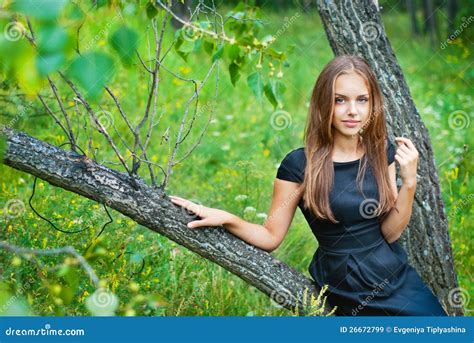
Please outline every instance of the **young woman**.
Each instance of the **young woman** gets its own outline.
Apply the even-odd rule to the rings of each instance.
[[[172,202],[195,212],[202,219],[188,223],[188,227],[223,226],[235,235],[249,243],[270,252],[277,248],[284,238],[292,221],[297,205],[303,213],[319,244],[309,267],[310,274],[318,286],[328,285],[328,301],[336,310],[336,315],[446,316],[445,312],[437,299],[418,274],[407,262],[407,254],[397,241],[410,220],[416,184],[418,153],[412,142],[408,138],[396,137],[397,150],[388,139],[381,92],[374,74],[368,64],[360,57],[346,55],[334,58],[322,71],[314,86],[304,136],[305,146],[291,151],[284,158],[277,172],[268,218],[264,225],[253,224],[223,210],[199,206],[179,197],[171,196]],[[402,187],[397,190],[395,161],[399,164]]]

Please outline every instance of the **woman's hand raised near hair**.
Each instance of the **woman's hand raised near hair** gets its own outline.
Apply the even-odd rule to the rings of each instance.
[[[175,196],[170,195],[170,200],[176,205],[180,206],[184,208],[188,211],[195,214],[201,218],[201,220],[196,220],[188,223],[187,226],[190,228],[195,228],[205,226],[222,226],[226,222],[230,215],[230,213],[222,210],[203,206],[192,202],[186,199]]]
[[[400,164],[400,176],[402,180],[403,184],[410,186],[415,186],[417,181],[416,179],[417,171],[417,166],[419,154],[416,148],[412,142],[408,138],[402,137],[396,137],[395,139],[398,144],[395,156],[396,161]]]

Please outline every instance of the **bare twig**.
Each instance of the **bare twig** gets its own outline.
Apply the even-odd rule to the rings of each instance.
[[[183,154],[183,157],[175,162],[174,165],[176,165],[180,163],[188,157],[200,143],[209,125],[213,118],[213,108],[209,102],[202,108],[210,107],[211,109],[211,113],[207,122],[204,128],[199,136],[197,141],[196,142],[187,152]],[[217,99],[218,94],[219,72],[219,66],[217,65],[216,79],[215,94],[215,99]]]
[[[100,122],[92,108],[84,98],[72,81],[67,78],[62,72],[58,72],[61,76],[73,91],[77,97],[84,106],[93,119],[98,128],[98,130],[107,140],[113,149],[115,153],[124,167],[131,177],[133,176],[129,169],[120,152],[105,128]]]
[[[59,119],[50,108],[45,101],[41,95],[37,94],[38,97],[41,102],[47,111],[55,121],[62,129],[69,138],[69,136],[68,131],[60,121]]]
[[[0,248],[10,251],[16,254],[25,255],[47,255],[68,254],[72,255],[76,258],[83,268],[88,274],[90,278],[96,287],[100,287],[100,281],[94,270],[81,254],[78,253],[73,247],[69,246],[59,248],[47,249],[32,249],[13,245],[5,241],[0,241]]]
[[[133,132],[133,127],[128,119],[127,115],[125,113],[118,99],[114,94],[111,89],[107,86],[103,87],[105,88],[107,92],[112,98],[115,104],[118,109],[120,114],[126,123],[128,128]]]
[[[157,49],[155,56],[156,62],[155,67],[155,71],[157,75],[157,83],[154,92],[154,104],[151,119],[148,128],[144,146],[144,151],[146,151],[148,147],[149,142],[151,135],[151,131],[154,125],[154,120],[156,113],[158,92],[160,79],[159,77],[160,67],[161,66],[160,59],[162,44],[165,30],[168,20],[168,14],[166,11],[163,21],[161,29],[160,36],[158,37],[156,24],[152,23]]]
[[[76,145],[75,140],[70,121],[69,117],[61,99],[58,93],[57,88],[55,84],[51,79],[52,78],[48,77],[48,81],[56,99],[63,115],[65,119],[68,131],[67,133],[68,135],[69,140],[71,143],[71,147],[73,151],[76,151]]]
[[[173,16],[173,18],[182,24],[186,27],[189,27],[198,32],[201,32],[210,36],[217,39],[219,38],[230,43],[235,43],[235,40],[226,36],[224,31],[221,32],[223,33],[217,33],[213,31],[207,30],[203,28],[197,26],[193,24],[188,21],[184,20],[175,14],[170,8],[163,4],[160,0],[156,0],[157,3],[164,9]]]
[[[141,57],[141,56],[138,51],[136,53],[142,65],[148,73],[152,74],[153,72],[154,71],[150,69],[145,63]]]
[[[167,171],[165,178],[160,186],[161,190],[165,188],[172,170],[178,147],[182,142],[181,138],[186,120],[189,112],[189,108],[192,102],[198,95],[202,88],[206,83],[219,60],[215,60],[212,64],[203,80],[199,86],[189,100],[187,101],[184,113],[178,131],[176,139],[171,156],[168,162]]]

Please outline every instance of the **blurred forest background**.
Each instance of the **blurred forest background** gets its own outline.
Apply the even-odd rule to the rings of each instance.
[[[288,315],[288,311],[236,276],[110,209],[111,223],[102,205],[37,180],[34,198],[30,199],[34,177],[0,164],[0,182],[1,240],[22,247],[41,249],[71,246],[83,255],[112,295],[106,308],[97,308],[90,300],[96,288],[72,255],[41,256],[18,254],[0,248],[0,314],[65,315],[115,314],[120,315],[237,315],[241,316]],[[255,15],[259,39],[279,33],[272,45],[276,51],[285,51],[285,58],[274,63],[260,62],[258,54],[237,71],[218,60],[219,77],[210,79],[200,95],[200,109],[186,147],[199,140],[201,129],[207,130],[192,154],[173,169],[167,192],[213,207],[227,210],[252,222],[263,223],[269,208],[276,169],[287,152],[301,146],[311,90],[321,69],[333,56],[313,1],[247,1],[262,8]],[[474,271],[473,240],[474,202],[472,144],[473,79],[474,1],[402,1],[379,1],[385,29],[406,78],[416,105],[430,133],[439,174],[463,305],[468,316],[473,314]],[[60,113],[51,91],[35,74],[35,66],[17,50],[12,50],[12,36],[0,40],[2,78],[0,84],[1,123],[58,146],[68,141],[63,131],[51,120],[39,99],[31,94],[39,91],[54,113]],[[160,29],[166,11],[149,6],[149,1],[114,1],[69,1],[59,16],[60,20],[83,22],[80,42],[82,51],[98,51],[117,55],[110,38],[124,25],[138,33],[137,48],[148,59],[154,35],[150,22],[154,17]],[[165,65],[173,74],[162,71],[157,112],[161,120],[150,142],[148,157],[152,162],[166,164],[170,138],[194,89],[188,79],[204,80],[212,59],[220,59],[217,46],[211,55],[194,47],[188,50],[170,49]],[[115,72],[111,79],[111,87],[132,120],[137,121],[146,105],[150,77],[134,55],[126,66],[114,60]],[[318,244],[298,209],[292,226],[282,245],[271,254],[308,276],[307,268]],[[84,132],[77,140],[80,145],[95,153],[98,161],[114,169],[120,163],[96,132],[91,142]],[[254,85],[246,78],[256,70],[283,81],[285,86],[275,93],[256,97]],[[124,127],[117,110],[104,94],[92,101],[102,112],[102,123],[111,129]],[[72,112],[80,105],[65,83],[55,75],[65,107]],[[205,1],[224,16],[238,6],[238,1]],[[10,1],[2,1],[1,35],[9,35],[7,27],[11,20]],[[176,22],[164,31],[163,49],[168,49],[176,39],[175,30],[180,24]],[[79,109],[71,124],[80,132],[85,127]],[[6,61],[6,55],[23,65],[12,76],[5,71],[16,63]],[[68,234],[57,230],[33,211],[29,201],[39,213],[64,231],[82,231]],[[173,10],[184,19],[190,15],[178,4]],[[41,26],[41,13],[28,13],[39,19],[32,24]],[[29,28],[24,18],[17,17],[23,28]],[[196,6],[197,1],[184,1],[184,5]],[[223,60],[232,52],[225,50]],[[16,41],[25,40],[21,33]]]

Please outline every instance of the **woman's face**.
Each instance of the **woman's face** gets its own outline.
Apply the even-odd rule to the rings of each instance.
[[[356,135],[366,122],[369,116],[370,110],[369,90],[365,80],[360,75],[352,71],[338,76],[335,82],[334,111],[332,119],[332,126],[335,131],[345,136],[352,136]]]

